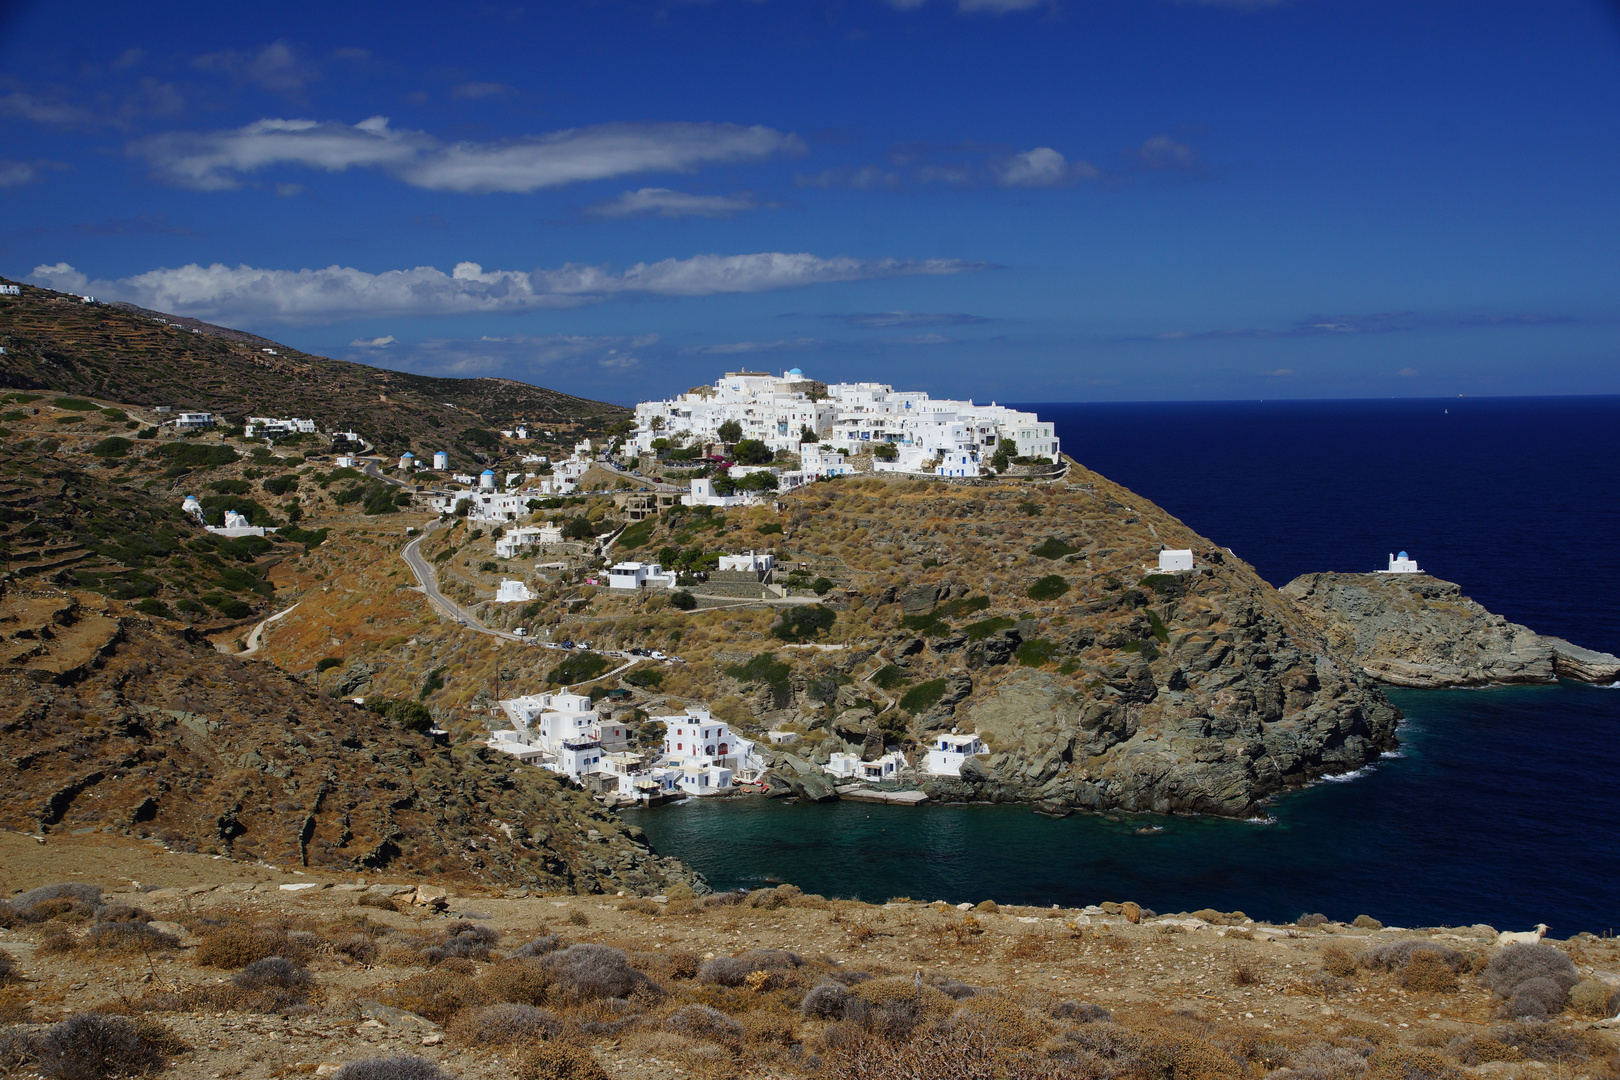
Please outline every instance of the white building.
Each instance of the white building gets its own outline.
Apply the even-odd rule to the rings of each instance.
[[[714,492],[712,480],[708,478],[695,478],[690,481],[690,493],[680,497],[684,506],[709,506],[728,507],[748,504],[757,500],[757,493],[743,493],[726,496],[719,495]]]
[[[815,476],[824,477],[850,475],[855,471],[844,453],[820,443],[802,443],[800,449],[801,471]]]
[[[959,776],[961,768],[967,758],[984,752],[984,745],[976,734],[966,734],[948,733],[934,736],[929,748],[925,768],[930,775]]]
[[[182,511],[192,518],[199,524],[206,524],[204,509],[196,496],[187,494],[184,498],[182,505]]]
[[[0,295],[13,296],[20,296],[20,286],[12,284],[0,285]]]
[[[216,420],[213,414],[209,412],[180,412],[171,423],[179,430],[199,430],[215,426]]]
[[[334,460],[335,466],[339,468],[356,468],[356,458],[351,455],[339,455]]]
[[[773,570],[775,563],[774,554],[760,554],[751,551],[741,554],[730,554],[720,556],[717,570],[730,571],[764,573]]]
[[[448,468],[449,462],[448,454],[442,450],[434,454],[433,459],[433,469],[440,472],[444,471]]]
[[[1388,566],[1387,570],[1377,571],[1379,573],[1423,573],[1415,560],[1409,557],[1407,552],[1402,551],[1397,554],[1389,554]]]
[[[252,526],[247,517],[235,511],[226,510],[223,517],[224,526],[204,526],[209,532],[231,538],[250,536],[262,537],[268,532],[276,532],[274,528]]]
[[[549,524],[545,526],[518,527],[508,531],[495,541],[495,553],[499,558],[513,558],[523,549],[534,546],[560,542],[562,538],[561,528]]]
[[[293,434],[316,434],[317,426],[314,420],[294,417],[288,418],[254,417],[246,417],[244,428],[244,437],[249,438],[260,437],[273,438]]]
[[[677,574],[673,571],[664,571],[658,563],[627,561],[613,565],[609,570],[608,584],[610,589],[632,591],[645,588],[657,588],[672,589],[676,587]]]
[[[427,497],[427,505],[438,513],[449,514],[456,512],[459,502],[469,503],[467,518],[472,521],[509,522],[528,515],[531,511],[529,501],[568,493],[574,490],[573,485],[563,485],[551,482],[543,482],[520,490],[501,493],[485,490],[457,492]],[[555,541],[541,537],[540,543],[558,542],[561,538],[560,532]]]
[[[897,751],[890,751],[874,761],[863,761],[858,753],[834,752],[823,770],[836,778],[875,782],[897,779],[902,770],[908,768],[909,764],[903,755]]]
[[[1171,573],[1194,570],[1193,552],[1189,549],[1177,550],[1165,549],[1158,552],[1158,571],[1164,573]]]
[[[578,780],[588,775],[615,771],[612,760],[628,748],[628,727],[624,724],[598,715],[587,696],[563,691],[499,701],[500,707],[513,724],[513,728],[492,733],[487,746]]]
[[[492,469],[485,469],[479,476],[479,490],[490,491],[496,490],[496,475]]]
[[[498,603],[526,602],[533,599],[533,595],[525,583],[520,580],[505,579],[503,578],[497,590],[494,600]]]
[[[766,765],[752,742],[733,735],[725,722],[715,720],[707,710],[692,709],[684,716],[662,718],[666,728],[662,755],[655,773],[667,789],[700,796],[722,793],[731,789],[737,781],[746,782],[758,776]]]
[[[408,451],[399,457],[398,467],[402,470],[414,470],[416,463],[415,455]]]
[[[718,428],[728,422],[738,423],[744,439],[758,439],[772,449],[810,455],[804,470],[828,476],[826,469],[842,467],[828,455],[839,448],[857,454],[867,452],[874,442],[888,442],[915,449],[902,467],[897,463],[884,471],[927,471],[946,476],[977,476],[981,458],[995,453],[1004,438],[1015,443],[1017,455],[1057,460],[1060,450],[1052,425],[1031,413],[969,401],[931,399],[926,392],[897,392],[886,383],[834,383],[823,388],[795,368],[778,377],[764,373],[736,372],[671,400],[641,402],[635,411],[638,428],[631,445],[640,452],[650,451],[653,440],[678,436],[701,443],[720,442]],[[821,443],[804,443],[802,431],[813,431]]]

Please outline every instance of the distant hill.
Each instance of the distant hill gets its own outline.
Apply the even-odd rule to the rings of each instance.
[[[601,432],[631,416],[628,409],[510,380],[437,378],[392,371],[315,355],[244,332],[124,304],[87,303],[73,295],[22,284],[20,297],[0,297],[0,387],[79,394],[136,405],[206,410],[232,417],[291,414],[315,419],[326,430],[357,430],[385,452],[415,451],[419,456],[443,449],[459,464],[489,461],[497,445],[487,431],[523,422],[557,432],[559,444]]]

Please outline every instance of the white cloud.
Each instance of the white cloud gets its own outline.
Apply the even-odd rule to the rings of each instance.
[[[1050,147],[1039,147],[992,164],[998,182],[1004,187],[1047,187],[1058,186],[1070,178],[1070,166],[1063,155]]]
[[[265,47],[254,55],[229,49],[199,57],[191,63],[198,69],[226,74],[240,82],[251,83],[273,92],[295,94],[320,77],[319,69],[314,64],[299,58],[294,50],[284,41],[277,41]]]
[[[23,162],[0,159],[0,188],[16,187],[36,182],[43,179],[42,172],[48,169],[60,169],[66,167],[56,162]]]
[[[59,101],[51,100],[23,92],[14,92],[0,96],[0,116],[24,119],[40,123],[67,126],[90,124],[96,121],[95,115],[88,110]]]
[[[626,192],[617,198],[587,207],[584,213],[594,217],[614,219],[654,215],[673,218],[686,217],[729,217],[745,211],[770,205],[760,203],[748,192],[733,196],[703,196],[661,188],[642,188],[635,191]]]
[[[376,349],[383,349],[398,343],[396,339],[392,334],[371,339],[357,339],[350,342],[349,347],[353,348]]]
[[[1196,150],[1185,144],[1177,142],[1164,135],[1156,135],[1145,140],[1142,146],[1127,155],[1141,168],[1152,170],[1199,172],[1206,167]]]
[[[303,119],[264,119],[234,130],[211,132],[175,132],[135,141],[129,152],[148,161],[158,176],[176,185],[209,191],[240,187],[240,175],[275,165],[296,165],[336,172],[352,168],[378,168],[418,188],[469,193],[528,191],[649,171],[687,172],[702,164],[751,161],[804,152],[802,139],[767,127],[717,123],[609,124],[491,143],[464,142],[447,144],[424,132],[392,129],[387,117],[376,116],[352,125]]]
[[[308,322],[378,315],[437,315],[505,312],[576,307],[627,294],[686,296],[760,292],[819,284],[922,275],[945,275],[987,268],[986,264],[946,259],[923,260],[824,258],[806,253],[771,252],[728,256],[710,254],[636,264],[617,274],[608,267],[577,264],[532,271],[486,271],[477,263],[461,262],[448,275],[432,266],[375,273],[335,265],[320,269],[272,270],[219,264],[161,268],[123,279],[93,282],[68,263],[36,266],[31,279],[49,287],[128,300],[146,307],[199,317]]]
[[[692,347],[682,350],[683,354],[696,355],[729,355],[796,350],[821,345],[820,340],[813,338],[798,338],[763,342],[746,341],[723,343]]]

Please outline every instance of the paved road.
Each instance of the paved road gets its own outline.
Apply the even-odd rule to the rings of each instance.
[[[257,652],[261,645],[262,634],[268,625],[279,620],[292,612],[299,604],[295,603],[289,607],[268,617],[257,624],[246,639],[246,646],[241,652],[233,655],[244,656]]]
[[[508,632],[495,630],[483,626],[474,613],[462,608],[453,601],[443,595],[436,583],[436,576],[431,566],[421,555],[418,549],[421,542],[433,531],[435,524],[431,522],[418,537],[407,543],[400,554],[418,582],[418,586],[432,606],[442,614],[480,633],[508,640],[529,643],[531,639]]]
[[[366,476],[395,486],[406,487],[411,485],[404,481],[383,474],[378,470],[379,459],[366,459],[363,471]]]

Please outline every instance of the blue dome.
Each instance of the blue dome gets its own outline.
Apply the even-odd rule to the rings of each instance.
[[[800,368],[795,367],[791,369],[787,372],[788,375],[799,376],[803,374]]]
[[[1408,553],[1404,550],[1398,553],[1398,558],[1403,559],[1408,559]]]
[[[407,451],[401,457],[415,457],[411,452]]]
[[[485,469],[481,475],[494,476],[495,474],[492,469]],[[1404,558],[1404,552],[1403,555]]]

